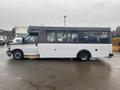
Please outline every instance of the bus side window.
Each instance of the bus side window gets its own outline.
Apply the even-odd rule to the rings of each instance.
[[[31,36],[29,35],[25,37],[24,40],[24,44],[33,44],[37,43],[37,40],[38,36]]]
[[[56,42],[56,35],[55,31],[48,31],[47,34],[47,42],[51,42],[52,43]]]
[[[72,38],[71,38],[73,43],[77,43],[78,41],[78,36],[77,32],[72,32]]]
[[[88,32],[83,32],[82,39],[82,43],[88,43],[89,41],[88,42],[89,36],[88,38],[89,34]]]
[[[109,32],[100,32],[100,43],[109,43]]]
[[[57,34],[57,42],[60,43],[66,43],[67,41],[67,33],[64,31],[58,31]]]
[[[100,42],[99,37],[99,33],[97,32],[89,32],[89,43],[99,43]]]
[[[67,43],[78,43],[78,35],[77,31],[68,31],[67,36]]]

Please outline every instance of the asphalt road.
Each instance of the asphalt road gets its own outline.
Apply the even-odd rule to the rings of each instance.
[[[120,53],[115,53],[115,55],[113,58],[109,59],[103,59],[105,58],[90,61],[84,62],[76,61],[72,61],[68,59],[38,59],[40,60],[33,59],[35,60],[25,59],[20,61],[14,60],[8,57],[7,56],[4,48],[0,48],[0,90],[120,90]]]

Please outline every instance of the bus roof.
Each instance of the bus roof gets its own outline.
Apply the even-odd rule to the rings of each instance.
[[[104,27],[59,27],[55,26],[57,27],[51,26],[29,26],[28,29],[28,33],[39,33],[41,29],[42,30],[75,30],[88,31],[110,31],[111,29],[112,28]]]

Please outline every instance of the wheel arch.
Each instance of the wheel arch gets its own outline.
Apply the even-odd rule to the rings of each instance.
[[[88,53],[90,58],[92,57],[92,55],[90,51],[86,49],[83,49],[78,52],[76,57],[78,58],[80,53],[84,52]]]
[[[24,56],[24,54],[23,51],[20,49],[15,49],[11,51],[13,52],[12,53],[15,51],[20,50]]]

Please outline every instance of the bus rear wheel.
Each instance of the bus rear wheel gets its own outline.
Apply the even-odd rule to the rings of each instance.
[[[90,59],[90,56],[88,52],[81,52],[79,53],[77,58],[81,61],[86,61]]]
[[[17,60],[19,60],[23,58],[23,52],[20,50],[14,50],[13,53],[13,58]]]

